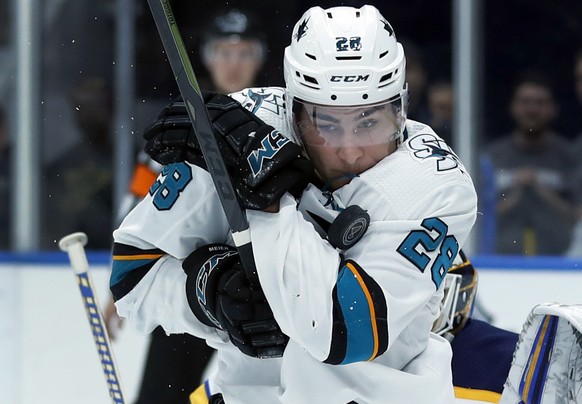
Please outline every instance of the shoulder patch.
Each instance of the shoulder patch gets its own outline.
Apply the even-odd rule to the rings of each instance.
[[[407,149],[410,151],[415,160],[436,159],[437,172],[445,172],[455,169],[459,169],[464,172],[464,168],[458,157],[444,141],[436,135],[428,133],[422,133],[410,138],[406,144]]]

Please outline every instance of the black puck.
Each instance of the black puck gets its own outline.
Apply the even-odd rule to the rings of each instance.
[[[330,225],[327,237],[331,245],[342,250],[347,250],[357,243],[363,236],[367,230],[370,222],[370,217],[368,213],[358,205],[352,205],[343,210]]]

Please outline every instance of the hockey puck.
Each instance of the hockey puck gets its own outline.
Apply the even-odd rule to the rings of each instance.
[[[342,250],[347,250],[357,243],[364,235],[368,228],[370,221],[370,217],[368,213],[358,205],[352,205],[343,210],[335,219],[331,224],[328,231],[327,238],[331,245]]]

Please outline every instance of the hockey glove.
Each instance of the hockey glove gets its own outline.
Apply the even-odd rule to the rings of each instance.
[[[282,356],[288,339],[282,332],[274,318],[272,311],[262,291],[251,287],[240,262],[239,255],[235,248],[224,244],[211,244],[199,248],[187,257],[182,265],[187,275],[186,290],[189,306],[197,318],[204,324],[221,329],[227,332],[232,343],[242,352],[252,357],[269,358]]]
[[[199,144],[193,130],[184,102],[180,101],[176,101],[169,104],[161,111],[156,121],[144,130],[143,137],[146,141],[144,149],[147,154],[155,161],[163,165],[186,161],[189,161],[199,166],[206,167],[200,149]]]
[[[272,127],[268,125],[229,96],[209,93],[205,95],[205,101],[222,156],[228,169],[242,206],[251,209],[262,210],[277,202],[286,191],[298,197],[315,175],[311,162],[303,156],[301,148]],[[162,164],[167,164],[185,160],[206,168],[197,139],[191,125],[184,102],[175,102],[166,107],[153,125],[145,131],[144,136],[147,142],[145,150],[155,160]]]

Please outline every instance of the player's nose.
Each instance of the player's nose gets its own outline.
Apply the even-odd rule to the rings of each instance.
[[[359,159],[363,156],[363,151],[359,147],[351,145],[346,145],[340,148],[339,147],[337,154],[340,160],[348,165],[352,165]]]

